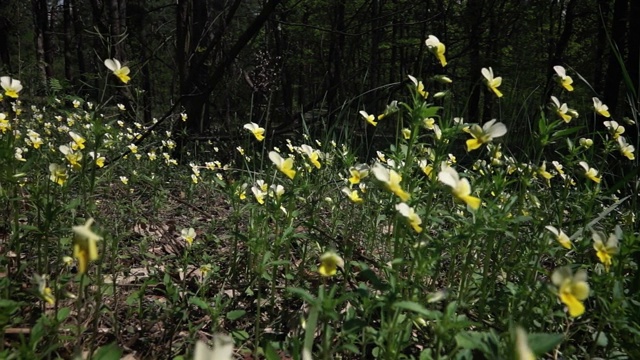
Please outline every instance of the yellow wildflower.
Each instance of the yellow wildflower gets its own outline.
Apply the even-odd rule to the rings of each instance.
[[[527,335],[524,329],[518,326],[516,329],[516,348],[518,356],[518,360],[534,360],[536,359],[535,355],[531,349],[528,342]]]
[[[560,104],[559,100],[554,96],[550,96],[556,113],[565,123],[569,123],[571,121],[572,117],[568,112],[569,110],[567,104],[565,103]]]
[[[604,121],[603,123],[608,130],[611,131],[614,139],[618,139],[624,132],[625,134],[625,128],[621,125],[615,121]]]
[[[377,121],[375,116],[371,114],[369,114],[363,110],[359,112],[360,114],[367,122],[373,126],[377,126]]]
[[[181,238],[185,240],[188,244],[188,245],[192,245],[193,242],[197,235],[194,228],[185,228],[181,230]]]
[[[296,172],[293,168],[294,163],[292,158],[288,157],[286,160],[282,158],[280,154],[275,151],[270,151],[269,156],[270,160],[276,165],[277,169],[291,179],[294,179]]]
[[[555,270],[552,275],[552,282],[558,289],[558,295],[562,303],[566,305],[569,311],[569,315],[572,317],[577,317],[581,315],[585,312],[585,308],[583,302],[589,295],[589,286],[587,282],[587,273],[583,270],[578,271],[574,276],[571,269],[567,267],[563,267]]]
[[[89,262],[98,259],[98,251],[96,242],[102,238],[93,232],[90,228],[95,219],[91,218],[86,221],[84,225],[77,226],[73,226],[74,237],[73,242],[73,255],[78,261],[78,272],[83,275],[87,270]]]
[[[350,175],[351,175],[348,180],[350,184],[354,185],[360,183],[362,179],[366,178],[369,174],[369,169],[367,165],[363,164],[359,164],[349,169]]]
[[[68,174],[66,168],[60,165],[53,163],[49,165],[50,176],[50,180],[57,184],[61,186],[65,183],[68,178]]]
[[[486,122],[481,128],[478,124],[474,124],[464,130],[469,133],[473,138],[466,141],[467,151],[471,151],[480,148],[483,144],[491,142],[495,138],[500,137],[506,134],[507,130],[506,126],[500,122],[496,122],[496,119]]]
[[[545,227],[545,228],[551,232],[556,236],[556,240],[565,248],[567,249],[571,249],[572,245],[570,238],[560,229],[555,228],[554,226],[549,225]]]
[[[573,91],[574,89],[572,85],[573,81],[571,77],[566,75],[566,71],[564,67],[558,65],[553,67],[558,77],[558,81],[562,87],[563,86],[567,91]]]
[[[416,90],[421,97],[425,99],[428,97],[428,93],[425,89],[424,85],[422,81],[418,81],[416,78],[411,75],[408,75],[408,76],[412,83],[416,86]]]
[[[605,236],[602,232],[593,232],[592,237],[594,244],[593,246],[596,251],[596,254],[600,261],[604,266],[606,271],[608,272],[612,264],[612,259],[613,255],[617,254],[619,250],[619,240],[617,235],[613,233],[609,235],[609,237],[605,244],[604,242]]]
[[[130,74],[130,69],[126,66],[122,67],[120,62],[116,59],[106,59],[103,64],[121,81],[126,84],[130,81],[129,72]]]
[[[320,265],[318,269],[319,274],[326,277],[334,276],[337,272],[337,268],[344,268],[344,261],[336,252],[328,251],[323,254],[320,258]]]
[[[409,221],[409,223],[412,227],[417,233],[421,233],[423,229],[420,225],[422,223],[421,219],[412,207],[408,206],[406,203],[402,202],[402,203],[396,205],[396,210]]]
[[[429,35],[425,42],[428,49],[437,57],[440,62],[442,67],[446,67],[447,63],[445,56],[446,46],[441,42],[440,42],[438,38],[432,35]]]
[[[321,167],[321,163],[319,161],[320,156],[320,152],[319,151],[314,149],[310,146],[305,144],[302,144],[300,148],[303,153],[307,156],[312,165],[318,169],[322,168]]]
[[[262,141],[265,139],[264,132],[265,134],[265,129],[261,127],[257,124],[252,122],[250,122],[244,125],[244,129],[248,130],[253,134],[257,141]]]
[[[601,179],[598,175],[598,171],[596,169],[592,168],[584,161],[580,161],[580,166],[584,168],[585,172],[585,176],[596,183],[600,183]]]
[[[483,68],[482,67],[481,72],[485,79],[485,82],[488,88],[499,98],[503,96],[503,94],[497,88],[501,85],[502,79],[501,77],[494,77],[494,75],[493,71],[491,67],[487,68]]]
[[[626,157],[630,160],[634,160],[635,158],[634,152],[636,148],[632,145],[628,144],[625,138],[624,137],[620,137],[616,140],[618,141],[619,149],[621,154]]]
[[[359,196],[358,190],[352,190],[346,187],[345,187],[341,190],[352,202],[357,203],[362,203],[363,199]]]
[[[12,98],[17,99],[19,95],[18,94],[23,88],[20,81],[12,78],[8,76],[0,77],[0,85],[5,91],[5,95]]]
[[[439,181],[452,188],[452,193],[454,197],[462,201],[475,210],[480,207],[481,201],[479,198],[471,196],[471,189],[469,181],[466,178],[460,179],[458,172],[454,169],[443,162],[441,166],[441,170],[438,176]]]
[[[602,101],[596,97],[592,98],[595,111],[599,114],[605,117],[610,117],[610,114],[608,110],[608,106],[602,103]]]
[[[379,163],[376,163],[372,169],[374,176],[380,181],[384,183],[388,190],[395,194],[397,196],[403,201],[407,201],[410,197],[410,194],[406,192],[401,188],[400,183],[402,181],[402,177],[395,171],[391,169],[388,169]]]

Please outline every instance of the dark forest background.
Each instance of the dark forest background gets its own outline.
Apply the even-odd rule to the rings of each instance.
[[[265,126],[270,135],[300,131],[303,126],[318,129],[334,129],[350,122],[354,127],[365,127],[356,111],[381,112],[411,74],[425,79],[436,74],[445,74],[453,80],[449,109],[469,122],[482,122],[497,116],[510,127],[511,139],[527,135],[530,124],[551,95],[554,65],[563,65],[576,82],[576,100],[599,96],[617,118],[629,116],[639,103],[634,89],[639,89],[640,2],[633,0],[425,0],[415,1],[393,0],[207,0],[103,0],[33,0],[29,1],[5,0],[0,3],[0,72],[22,80],[28,96],[44,96],[61,89],[83,98],[97,99],[103,83],[96,74],[106,72],[101,60],[115,57],[132,68],[132,87],[121,87],[111,95],[130,109],[129,118],[148,124],[154,119],[185,110],[189,117],[176,134],[181,143],[195,139],[234,137],[245,122],[252,121]],[[481,84],[480,68],[489,66],[502,78],[505,97],[498,103]],[[448,66],[443,70],[435,58],[428,56],[424,41],[432,33],[447,45]],[[571,106],[579,110],[590,109],[591,103],[580,102]],[[427,89],[435,92],[443,87],[427,80]],[[637,130],[628,132],[632,144],[637,144]]]

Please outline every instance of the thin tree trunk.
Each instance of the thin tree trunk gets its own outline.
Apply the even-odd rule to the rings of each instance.
[[[72,41],[72,24],[71,5],[69,0],[64,0],[63,5],[63,36],[64,42],[63,46],[64,50],[64,69],[65,77],[68,81],[72,81],[72,63],[73,65],[72,50],[73,46]]]
[[[615,112],[617,108],[620,89],[620,84],[622,80],[622,69],[614,49],[610,49],[604,91],[604,101],[611,110]],[[614,5],[614,10],[612,20],[610,37],[613,44],[608,45],[616,46],[622,58],[625,58],[625,51],[627,47],[625,43],[628,11],[628,0],[615,0]]]

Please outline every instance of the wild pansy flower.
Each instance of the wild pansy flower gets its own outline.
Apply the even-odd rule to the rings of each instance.
[[[292,158],[288,157],[287,159],[283,159],[279,153],[275,151],[270,151],[269,156],[270,160],[276,165],[277,169],[291,179],[294,179],[296,172],[293,168],[294,163]]]
[[[624,137],[620,137],[616,140],[618,141],[619,149],[621,154],[626,157],[630,160],[634,160],[635,158],[634,152],[636,148],[632,145],[628,144],[625,138]]]
[[[233,352],[233,339],[227,335],[221,334],[215,334],[213,338],[214,347],[210,348],[203,340],[197,340],[194,351],[193,360],[230,360],[234,359]]]
[[[429,163],[427,159],[421,159],[420,161],[419,159],[418,165],[422,171],[427,177],[432,178],[433,172],[433,166],[430,164]]]
[[[300,149],[307,157],[312,165],[318,169],[322,168],[321,167],[321,163],[319,161],[320,155],[320,151],[313,149],[311,146],[304,144],[302,145],[301,145]]]
[[[436,123],[435,119],[432,117],[428,118],[423,119],[423,125],[426,129],[431,130],[433,130]]]
[[[446,67],[447,63],[445,56],[446,47],[437,37],[433,35],[429,35],[425,42],[426,45],[430,52],[431,52],[437,57],[440,62],[442,67]]]
[[[49,176],[49,178],[52,182],[56,183],[61,186],[65,183],[68,178],[68,174],[66,169],[65,167],[58,164],[53,163],[49,165],[50,178]]]
[[[251,190],[257,202],[262,205],[263,204],[265,203],[264,199],[267,194],[266,190],[262,190],[260,186],[252,186]]]
[[[558,295],[562,303],[566,305],[569,311],[569,315],[572,317],[577,317],[581,315],[585,312],[585,308],[583,302],[589,295],[590,288],[587,282],[587,274],[585,270],[580,270],[574,275],[569,267],[562,267],[554,271],[552,275],[552,281],[558,290]]]
[[[73,141],[71,145],[73,150],[82,149],[84,149],[86,140],[81,136],[71,131],[70,130],[69,134]]]
[[[103,239],[93,232],[90,228],[95,219],[91,218],[86,221],[84,225],[74,226],[72,228],[74,234],[73,243],[73,255],[78,261],[78,272],[82,274],[86,273],[90,261],[93,261],[98,259],[97,241]]]
[[[565,103],[560,104],[559,100],[554,96],[551,96],[551,98],[555,112],[565,123],[569,123],[571,121],[572,117],[568,112],[568,107],[566,103]]]
[[[369,167],[365,164],[359,164],[349,169],[350,175],[351,175],[348,180],[350,184],[355,185],[360,183],[362,179],[366,178],[369,174]]]
[[[537,173],[541,176],[546,180],[548,185],[550,185],[550,179],[553,178],[554,175],[547,171],[546,168],[546,161],[543,161],[542,165],[539,167]]]
[[[417,233],[421,233],[423,229],[420,225],[422,223],[421,219],[412,207],[403,202],[396,205],[396,209],[400,214],[406,218],[411,226]]]
[[[401,175],[394,170],[385,167],[379,163],[377,163],[373,166],[372,171],[375,177],[380,181],[384,183],[387,189],[397,196],[403,201],[407,201],[410,197],[410,194],[404,191],[399,183],[403,180],[402,179]]]
[[[343,188],[342,188],[341,192],[346,195],[349,199],[350,200],[355,203],[362,203],[363,199],[359,196],[358,190],[352,189],[354,190],[347,188],[349,187],[345,187]]]
[[[601,232],[596,231],[592,233],[592,238],[594,242],[593,247],[596,251],[596,254],[601,263],[604,265],[606,271],[609,272],[612,262],[613,255],[617,254],[619,251],[619,241],[618,234],[621,234],[621,231],[619,227],[616,228],[616,233],[611,233],[605,243],[605,234]]]
[[[377,126],[377,120],[375,116],[376,115],[369,114],[363,110],[359,112],[362,117],[370,124],[373,126]]]
[[[130,74],[130,69],[126,66],[122,66],[119,60],[115,59],[104,59],[104,65],[122,82],[126,84],[130,81],[129,72]]]
[[[568,91],[573,91],[574,89],[572,85],[573,81],[571,77],[566,75],[566,71],[564,67],[558,65],[553,67],[557,75],[557,78],[560,85]]]
[[[621,125],[615,121],[604,121],[603,123],[606,128],[613,133],[612,134],[612,135],[614,139],[618,139],[624,132],[625,134],[625,128]]]
[[[197,235],[194,228],[185,228],[181,230],[181,238],[185,240],[188,244],[188,245],[192,245],[193,242]]]
[[[464,178],[460,179],[458,172],[444,162],[441,165],[441,170],[438,175],[439,181],[450,187],[455,198],[465,203],[470,207],[475,210],[480,207],[481,201],[479,198],[471,196],[471,188],[468,179]]]
[[[414,84],[419,95],[424,99],[428,98],[428,93],[425,89],[424,85],[422,81],[418,81],[414,76],[410,75],[408,75],[408,77],[413,84]]]
[[[89,156],[95,160],[95,164],[100,168],[104,167],[106,158],[100,155],[100,153],[96,153],[92,151],[93,152],[89,152]]]
[[[28,139],[27,143],[32,146],[36,149],[40,148],[40,147],[43,143],[42,139],[38,133],[32,130],[28,130],[27,134],[28,138]]]
[[[20,81],[12,78],[8,76],[0,77],[0,86],[5,90],[5,95],[12,98],[17,99],[19,95],[18,94],[23,88]]]
[[[580,161],[579,164],[585,171],[585,176],[596,183],[600,183],[601,179],[598,175],[598,171],[596,169],[592,168],[584,161]]]
[[[265,134],[265,129],[261,127],[257,124],[252,122],[250,122],[244,125],[244,129],[248,130],[253,134],[257,141],[262,141],[265,139],[264,132]]]
[[[499,98],[503,96],[503,94],[497,88],[501,85],[502,79],[501,77],[494,77],[494,75],[493,71],[491,67],[487,68],[483,68],[482,67],[481,72],[485,79],[485,82],[488,88]]]
[[[274,197],[275,197],[278,201],[281,197],[285,192],[285,190],[283,186],[279,184],[272,184],[269,188],[269,196]]]
[[[556,239],[563,247],[567,249],[571,249],[572,245],[570,238],[560,229],[555,228],[554,226],[548,225],[544,227],[555,235]]]
[[[535,355],[531,349],[529,345],[527,335],[525,331],[522,327],[518,326],[516,329],[516,348],[518,356],[517,360],[534,360],[536,359]]]
[[[602,116],[606,117],[610,117],[610,114],[608,110],[608,106],[602,103],[602,102],[599,98],[595,97],[592,98],[595,111]]]
[[[50,305],[53,305],[55,302],[55,297],[50,287],[47,286],[47,276],[45,275],[41,276],[36,274],[34,277],[35,281],[38,285],[38,292],[40,296],[44,301]]]
[[[405,140],[409,140],[411,137],[411,129],[407,128],[403,128],[401,132],[402,132],[402,135]]]
[[[468,140],[466,142],[467,152],[480,148],[483,144],[491,142],[495,138],[500,137],[506,134],[507,130],[506,126],[500,122],[495,122],[498,120],[494,119],[487,122],[481,128],[478,124],[474,124],[466,129],[465,131],[469,133],[473,138]]]
[[[336,253],[332,251],[328,251],[323,254],[320,258],[320,265],[318,269],[319,274],[326,277],[334,276],[337,272],[337,268],[344,268],[344,260]]]
[[[60,145],[59,148],[60,152],[64,154],[66,159],[73,168],[75,170],[77,170],[81,168],[81,163],[80,163],[83,157],[81,152],[77,151],[73,151],[73,149],[68,146],[64,145]]]

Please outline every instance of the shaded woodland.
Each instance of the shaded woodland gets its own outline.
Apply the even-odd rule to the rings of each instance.
[[[111,95],[132,110],[129,119],[149,124],[153,117],[172,120],[179,111],[188,113],[188,119],[175,134],[180,143],[194,139],[231,138],[247,120],[264,125],[270,134],[299,133],[303,126],[325,130],[353,122],[357,128],[365,125],[357,120],[357,110],[381,111],[410,74],[425,78],[442,73],[453,79],[452,111],[471,121],[485,121],[500,114],[517,135],[525,133],[540,107],[523,104],[545,104],[551,92],[554,65],[562,65],[590,84],[577,87],[586,97],[599,96],[620,118],[638,107],[640,37],[632,36],[639,32],[640,3],[632,0],[493,0],[459,1],[434,0],[418,1],[388,0],[345,1],[341,0],[214,0],[210,1],[92,0],[33,0],[29,2],[11,0],[0,3],[0,71],[22,80],[31,96],[43,96],[63,89],[84,98],[96,97],[100,90],[100,81],[94,74],[105,71],[101,60],[114,57],[131,67],[135,91],[122,89]],[[480,68],[492,66],[505,80],[505,102],[498,104],[481,85]],[[426,55],[425,38],[433,33],[446,45],[449,64],[443,71],[433,58]],[[438,84],[427,83],[431,91],[438,91]],[[637,145],[637,131],[629,137]]]

